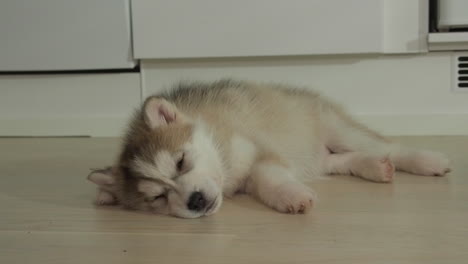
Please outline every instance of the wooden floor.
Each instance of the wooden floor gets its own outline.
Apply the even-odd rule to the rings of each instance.
[[[213,216],[190,220],[118,210],[113,208],[95,208],[91,203],[95,188],[85,180],[89,168],[109,165],[117,151],[117,139],[82,138],[34,139],[0,139],[0,264],[23,263],[100,263],[202,263],[439,263],[468,263],[468,137],[403,137],[397,139],[409,145],[433,149],[447,153],[453,160],[453,172],[444,178],[398,174],[394,184],[376,184],[345,176],[339,176],[310,183],[319,195],[319,204],[309,215],[291,215],[279,214],[244,196],[225,202],[220,212]]]

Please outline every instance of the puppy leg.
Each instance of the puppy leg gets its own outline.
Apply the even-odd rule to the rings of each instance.
[[[284,213],[289,213],[293,214],[298,213],[305,213],[312,207],[316,196],[312,190],[305,185],[296,180],[293,176],[289,168],[285,164],[274,159],[264,159],[254,165],[252,172],[246,183],[246,192],[252,195],[270,207]]]
[[[374,131],[355,121],[344,112],[336,110],[328,113],[327,114],[326,122],[324,126],[327,137],[326,144],[327,148],[333,153],[358,152],[363,152],[380,156],[387,155],[392,151],[394,145],[390,140]]]
[[[389,157],[383,156],[380,157],[360,152],[345,152],[347,153],[335,154],[331,154],[326,157],[324,167],[327,174],[350,174],[365,179],[376,182],[391,182],[394,176],[395,168]]]
[[[444,154],[436,152],[420,150],[416,150],[403,147],[397,147],[391,154],[391,158],[394,162],[398,170],[399,170],[419,175],[430,176],[443,176],[447,173],[451,171],[450,166],[450,161]]]
[[[423,175],[442,176],[450,171],[448,158],[443,154],[435,152],[405,148],[391,141],[352,119],[343,112],[337,111],[327,113],[327,122],[325,125],[328,137],[326,145],[329,150],[333,153],[362,152],[379,157],[384,156],[389,156],[397,170],[409,172],[415,174]]]

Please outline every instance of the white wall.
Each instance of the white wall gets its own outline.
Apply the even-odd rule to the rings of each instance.
[[[168,61],[161,60],[143,61],[144,84],[146,95],[159,91],[180,79],[211,80],[226,77],[265,81],[276,81],[308,86],[320,91],[342,103],[353,113],[359,116],[362,121],[387,134],[395,135],[406,134],[468,134],[468,93],[455,93],[451,91],[451,52],[413,55],[361,56],[329,56],[274,58],[218,59]]]

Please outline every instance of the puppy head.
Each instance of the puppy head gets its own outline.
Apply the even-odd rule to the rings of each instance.
[[[211,135],[201,121],[192,120],[163,98],[153,97],[146,101],[141,112],[132,123],[124,144],[118,165],[113,169],[100,173],[99,181],[97,175],[89,179],[100,186],[100,190],[106,190],[121,204],[127,208],[177,216],[187,218],[193,218],[211,214],[218,210],[222,202],[222,181],[224,174],[221,158]],[[107,180],[103,180],[103,174],[107,176]]]

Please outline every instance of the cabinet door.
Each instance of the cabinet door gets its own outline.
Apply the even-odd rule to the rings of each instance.
[[[132,68],[135,64],[132,57],[131,46],[129,0],[0,0],[0,71],[70,70],[128,68]]]
[[[136,58],[185,58],[208,57],[254,56],[368,53],[377,53],[382,51],[383,27],[383,0],[236,0],[208,0],[186,1],[158,0],[132,0],[134,52]]]

